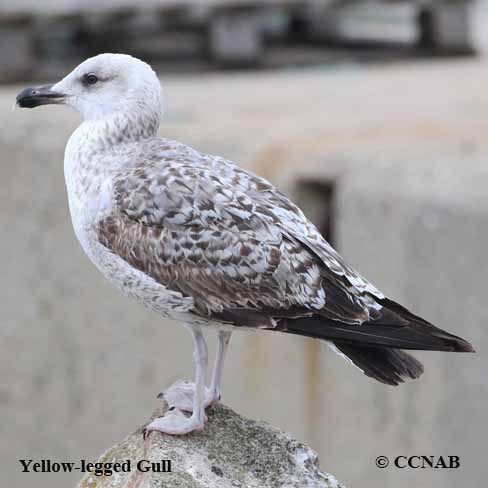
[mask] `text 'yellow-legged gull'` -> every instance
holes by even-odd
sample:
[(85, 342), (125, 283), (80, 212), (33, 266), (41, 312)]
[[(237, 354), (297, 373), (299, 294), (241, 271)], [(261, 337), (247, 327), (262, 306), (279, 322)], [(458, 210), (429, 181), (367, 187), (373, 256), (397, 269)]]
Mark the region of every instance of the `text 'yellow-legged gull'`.
[[(232, 329), (251, 328), (291, 333), (325, 340), (369, 376), (390, 385), (419, 377), (423, 370), (421, 363), (401, 349), (471, 352), (474, 348), (469, 343), (434, 326), (388, 298), (344, 262), (297, 206), (267, 181), (220, 157), (203, 154), (181, 143), (158, 137), (162, 108), (162, 91), (158, 78), (149, 65), (131, 56), (120, 54), (102, 54), (87, 60), (56, 84), (24, 89), (17, 97), (17, 105), (30, 108), (48, 104), (67, 104), (81, 113), (84, 122), (73, 132), (66, 147), (64, 167), (70, 210), (75, 232), (84, 250), (96, 266), (117, 288), (163, 316), (180, 321), (192, 332), (195, 345), (196, 376), (195, 385), (178, 381), (163, 394), (171, 408), (166, 415), (153, 421), (146, 429), (181, 435), (204, 427), (204, 407), (219, 399), (224, 357)], [(207, 350), (203, 331), (208, 325), (218, 330), (218, 349), (210, 387), (206, 389)], [(193, 412), (188, 418), (182, 410)]]

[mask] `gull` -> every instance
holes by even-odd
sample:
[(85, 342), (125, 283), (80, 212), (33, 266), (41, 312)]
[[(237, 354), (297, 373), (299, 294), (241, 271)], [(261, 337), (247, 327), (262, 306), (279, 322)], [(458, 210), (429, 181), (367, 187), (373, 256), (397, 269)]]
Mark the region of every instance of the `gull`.
[[(64, 104), (78, 111), (84, 120), (70, 137), (65, 150), (64, 170), (70, 210), (74, 231), (84, 251), (99, 270), (115, 287), (163, 317), (179, 321), (190, 331), (194, 339), (196, 371), (194, 383), (178, 381), (162, 394), (170, 408), (164, 415), (152, 421), (145, 430), (177, 435), (204, 429), (206, 406), (220, 399), (224, 359), (232, 331), (246, 329), (276, 331), (323, 340), (368, 376), (388, 385), (397, 385), (405, 380), (418, 378), (423, 372), (422, 364), (402, 349), (473, 352), (473, 347), (465, 340), (436, 327), (387, 297), (346, 263), (292, 201), (266, 180), (221, 157), (201, 153), (185, 144), (159, 137), (159, 127), (163, 109), (162, 89), (158, 77), (148, 64), (128, 55), (106, 53), (86, 60), (56, 84), (25, 88), (16, 98), (17, 106), (29, 108), (50, 104)], [(217, 332), (218, 346), (210, 387), (205, 387), (208, 357), (204, 331), (210, 328)]]

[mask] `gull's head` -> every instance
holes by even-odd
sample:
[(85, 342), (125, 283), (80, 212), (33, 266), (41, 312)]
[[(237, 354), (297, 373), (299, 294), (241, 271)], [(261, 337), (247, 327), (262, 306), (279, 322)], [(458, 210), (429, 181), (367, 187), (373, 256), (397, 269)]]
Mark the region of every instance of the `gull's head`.
[(48, 104), (64, 104), (72, 107), (82, 114), (85, 120), (105, 119), (113, 116), (131, 114), (138, 117), (146, 115), (159, 120), (162, 113), (162, 91), (160, 83), (155, 73), (147, 63), (128, 55), (105, 53), (88, 59), (79, 65), (59, 82), (54, 84), (27, 88), (18, 94), (16, 101), (18, 106), (30, 108)]

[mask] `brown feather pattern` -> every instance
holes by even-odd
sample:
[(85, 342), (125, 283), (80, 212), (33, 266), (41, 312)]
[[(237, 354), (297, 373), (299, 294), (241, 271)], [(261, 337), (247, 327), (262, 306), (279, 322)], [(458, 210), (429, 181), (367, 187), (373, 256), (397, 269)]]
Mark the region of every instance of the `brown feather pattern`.
[(195, 314), (204, 317), (216, 316), (230, 310), (252, 310), (261, 314), (263, 327), (272, 323), (269, 311), (276, 315), (307, 315), (316, 313), (348, 323), (360, 323), (369, 318), (373, 292), (382, 297), (377, 290), (345, 264), (298, 208), (267, 181), (240, 168), (222, 158), (206, 156), (195, 152), (191, 157), (161, 157), (123, 171), (113, 179), (114, 210), (98, 223), (99, 242), (133, 266), (167, 287), (193, 298)]

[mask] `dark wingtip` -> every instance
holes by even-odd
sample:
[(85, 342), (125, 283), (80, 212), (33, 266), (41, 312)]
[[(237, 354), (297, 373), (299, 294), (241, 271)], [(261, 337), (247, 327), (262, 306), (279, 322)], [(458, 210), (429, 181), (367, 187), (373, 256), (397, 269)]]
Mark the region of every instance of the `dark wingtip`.
[(432, 344), (432, 347), (419, 348), (417, 349), (436, 350), (450, 352), (467, 352), (474, 353), (476, 352), (473, 346), (466, 340), (434, 326), (425, 320), (413, 314), (407, 309), (399, 304), (387, 298), (379, 301), (383, 306), (411, 322), (410, 326), (416, 331), (439, 340), (437, 345)]
[(456, 343), (454, 347), (453, 352), (459, 352), (476, 353), (476, 351), (472, 345), (468, 342), (464, 340), (460, 339)]
[(443, 331), (446, 336), (442, 338), (448, 349), (445, 349), (450, 352), (455, 352), (474, 353), (476, 352), (474, 348), (471, 343), (464, 339), (458, 336), (453, 335)]

